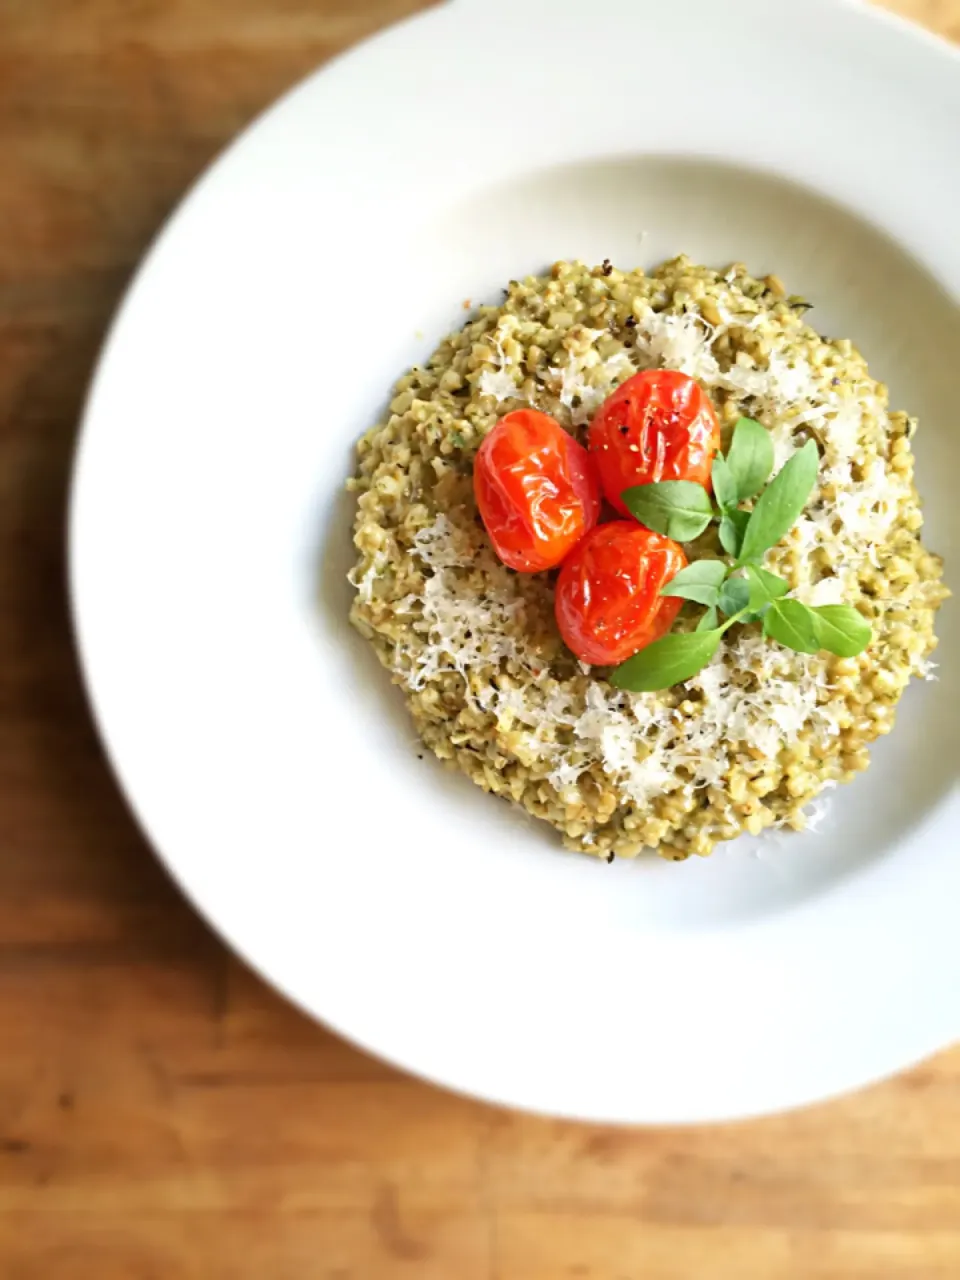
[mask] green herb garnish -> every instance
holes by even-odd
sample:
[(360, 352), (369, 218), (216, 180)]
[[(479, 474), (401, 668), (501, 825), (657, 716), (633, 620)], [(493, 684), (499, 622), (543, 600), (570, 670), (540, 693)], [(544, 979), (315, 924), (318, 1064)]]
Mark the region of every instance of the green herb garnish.
[(716, 606), (720, 590), (729, 571), (728, 566), (721, 560), (702, 559), (692, 563), (674, 576), (662, 589), (660, 594), (664, 596), (677, 597), (710, 606)]
[(750, 418), (741, 418), (736, 425), (727, 457), (724, 461), (721, 454), (714, 460), (713, 477), (716, 487), (717, 463), (723, 461), (722, 469), (730, 474), (735, 490), (734, 496), (729, 500), (716, 493), (722, 508), (736, 507), (737, 503), (752, 497), (764, 486), (774, 468), (774, 451), (769, 432), (760, 424)]
[[(610, 681), (617, 687), (637, 692), (661, 690), (691, 678), (711, 660), (723, 635), (732, 625), (762, 622), (764, 635), (794, 651), (811, 654), (824, 650), (842, 657), (854, 657), (870, 643), (871, 626), (852, 605), (808, 606), (788, 596), (789, 583), (760, 565), (765, 553), (783, 538), (799, 518), (816, 483), (820, 453), (811, 439), (770, 479), (774, 464), (773, 446), (766, 428), (752, 419), (742, 418), (736, 423), (728, 454), (714, 458), (711, 475), (716, 507), (703, 487), (692, 482), (672, 481), (636, 486), (623, 492), (623, 501), (634, 516), (648, 528), (680, 541), (692, 541), (716, 519), (720, 544), (730, 560), (708, 559), (695, 560), (662, 588), (661, 595), (681, 598), (707, 607), (693, 632), (668, 634), (638, 652), (611, 672)], [(739, 504), (759, 494), (751, 511), (742, 510)]]
[(816, 620), (815, 624), (821, 648), (842, 657), (854, 657), (866, 648), (871, 638), (871, 628), (865, 618), (853, 607), (841, 604), (831, 604), (811, 608)]
[(706, 489), (700, 484), (689, 481), (664, 481), (629, 488), (622, 493), (622, 500), (637, 520), (647, 528), (681, 542), (691, 541), (704, 531), (714, 517), (714, 508)]
[(760, 613), (765, 607), (786, 594), (788, 590), (788, 583), (780, 577), (756, 565), (750, 565), (747, 569), (747, 574), (751, 584), (750, 609)]
[(714, 458), (711, 470), (711, 478), (715, 497), (722, 511), (735, 508), (740, 498), (737, 480), (732, 467), (724, 457), (718, 453)]
[(812, 654), (818, 652), (821, 647), (814, 614), (812, 609), (796, 600), (783, 598), (767, 609), (763, 616), (763, 630), (765, 635), (777, 641), (784, 646), (798, 652)]
[(729, 577), (724, 583), (720, 591), (717, 606), (720, 611), (728, 617), (742, 615), (748, 608), (750, 596), (750, 585), (744, 577)]
[(743, 538), (751, 513), (737, 509), (731, 508), (723, 512), (719, 526), (719, 537), (721, 545), (728, 555), (735, 557), (739, 556)]
[(614, 669), (609, 678), (615, 686), (637, 692), (660, 690), (688, 679), (708, 663), (718, 647), (724, 628), (715, 628), (707, 631), (667, 635), (645, 647), (632, 657)]
[(759, 563), (766, 551), (778, 543), (795, 524), (807, 502), (815, 484), (819, 462), (819, 455), (816, 443), (811, 439), (786, 463), (760, 495), (746, 525), (737, 563)]

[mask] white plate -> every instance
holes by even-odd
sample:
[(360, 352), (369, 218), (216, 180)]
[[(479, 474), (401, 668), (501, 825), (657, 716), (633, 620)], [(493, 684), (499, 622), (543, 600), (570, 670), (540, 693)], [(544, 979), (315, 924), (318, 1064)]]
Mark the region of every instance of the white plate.
[(919, 481), (929, 503), (928, 541), (957, 563), (960, 457), (956, 419), (960, 73), (948, 47), (856, 4), (625, 0), (463, 0), (391, 30), (309, 80), (258, 123), (205, 178), (160, 239), (122, 309), (95, 383), (79, 450), (71, 523), (73, 601), (89, 687), (111, 758), (143, 827), (195, 904), (251, 963), (301, 1007), (388, 1060), (462, 1091), (538, 1111), (612, 1121), (690, 1121), (761, 1113), (823, 1097), (889, 1073), (946, 1044), (960, 1032), (960, 798), (956, 792), (957, 609), (942, 613), (941, 683), (910, 688), (895, 733), (877, 748), (871, 772), (841, 793), (821, 833), (726, 848), (708, 860), (607, 865), (560, 853), (551, 833), (418, 755), (399, 695), (347, 624), (351, 505), (341, 492), (354, 440), (380, 413), (393, 380), (463, 318), (462, 300), (496, 297), (502, 283), (562, 256), (648, 265), (681, 249), (710, 264), (740, 258), (814, 300), (820, 328), (858, 340), (899, 404), (920, 415)]

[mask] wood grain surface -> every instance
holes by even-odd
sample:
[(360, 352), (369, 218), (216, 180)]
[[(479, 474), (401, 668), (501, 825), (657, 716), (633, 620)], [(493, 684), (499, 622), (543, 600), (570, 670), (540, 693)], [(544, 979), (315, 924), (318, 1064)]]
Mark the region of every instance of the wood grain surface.
[[(418, 7), (418, 0), (0, 0), (0, 970), (0, 1280), (713, 1280), (960, 1278), (960, 1051), (946, 1054), (891, 1083), (805, 1113), (732, 1127), (630, 1133), (506, 1115), (423, 1086), (360, 1054), (289, 1009), (230, 956), (179, 897), (139, 836), (105, 767), (80, 691), (64, 602), (64, 498), (79, 406), (111, 310), (150, 238), (189, 182), (226, 140), (290, 82), (375, 28)], [(960, 0), (898, 0), (889, 6), (960, 38)]]

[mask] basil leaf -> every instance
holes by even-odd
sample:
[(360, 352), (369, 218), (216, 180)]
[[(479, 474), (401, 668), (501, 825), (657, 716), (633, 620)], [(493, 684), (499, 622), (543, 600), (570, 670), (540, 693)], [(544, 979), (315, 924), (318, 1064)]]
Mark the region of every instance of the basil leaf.
[(736, 489), (737, 501), (743, 501), (758, 492), (770, 476), (774, 463), (774, 447), (769, 433), (761, 424), (750, 418), (741, 417), (735, 425), (726, 461), (729, 472)]
[(857, 609), (850, 605), (836, 604), (813, 607), (815, 624), (821, 648), (842, 657), (853, 657), (863, 651), (869, 644), (872, 634), (870, 625)]
[(788, 648), (798, 652), (812, 654), (817, 653), (822, 647), (818, 632), (817, 619), (812, 609), (794, 599), (781, 599), (773, 602), (764, 616), (763, 623), (764, 634)]
[(682, 542), (690, 541), (704, 531), (713, 516), (713, 508), (707, 491), (702, 485), (688, 481), (665, 481), (627, 488), (622, 494), (622, 500), (637, 520), (649, 529)]
[(661, 596), (678, 597), (711, 606), (716, 603), (719, 589), (728, 572), (728, 566), (719, 560), (700, 559), (694, 562), (676, 574), (660, 591)]
[(732, 509), (725, 512), (720, 520), (719, 536), (722, 547), (729, 555), (735, 557), (739, 556), (744, 534), (750, 519), (750, 513), (736, 509)]
[(750, 600), (750, 585), (743, 577), (727, 579), (719, 593), (717, 606), (728, 618), (747, 608)]
[(705, 612), (700, 619), (695, 629), (696, 632), (701, 632), (714, 630), (719, 625), (719, 616), (716, 607), (710, 607)]
[(749, 605), (752, 611), (759, 610), (785, 595), (789, 589), (789, 584), (782, 578), (756, 565), (747, 565), (747, 571), (750, 582), (750, 592)]
[(780, 541), (796, 521), (808, 501), (816, 480), (819, 463), (819, 455), (816, 443), (811, 439), (788, 461), (758, 498), (743, 537), (738, 559), (742, 563), (761, 560), (766, 551)]
[(610, 681), (616, 687), (635, 692), (657, 691), (668, 688), (693, 676), (709, 662), (720, 642), (722, 629), (669, 634), (647, 646), (611, 672)]
[(711, 471), (711, 476), (714, 494), (721, 509), (735, 508), (738, 500), (738, 490), (736, 482), (730, 469), (722, 455), (718, 453), (714, 458)]

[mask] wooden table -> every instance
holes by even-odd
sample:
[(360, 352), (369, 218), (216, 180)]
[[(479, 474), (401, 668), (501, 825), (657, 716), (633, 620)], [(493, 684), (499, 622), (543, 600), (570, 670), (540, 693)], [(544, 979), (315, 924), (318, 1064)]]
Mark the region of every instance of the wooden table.
[[(358, 1053), (288, 1008), (224, 950), (173, 889), (134, 826), (104, 765), (78, 683), (64, 603), (63, 506), (79, 405), (108, 317), (147, 242), (188, 183), (225, 141), (283, 88), (345, 45), (419, 5), (413, 0), (0, 0), (0, 980), (0, 1280), (670, 1280), (960, 1277), (960, 1051), (946, 1054), (892, 1083), (802, 1114), (727, 1128), (626, 1133), (506, 1115), (423, 1086)], [(960, 0), (895, 0), (892, 6), (960, 38)]]

